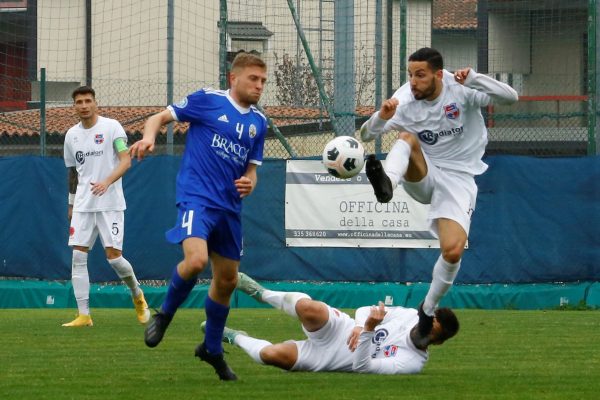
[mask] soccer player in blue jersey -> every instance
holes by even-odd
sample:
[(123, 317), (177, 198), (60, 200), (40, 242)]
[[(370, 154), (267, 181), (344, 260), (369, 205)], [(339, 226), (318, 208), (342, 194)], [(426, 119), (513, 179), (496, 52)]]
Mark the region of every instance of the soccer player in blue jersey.
[(230, 76), (231, 90), (203, 89), (189, 95), (182, 101), (149, 118), (145, 124), (143, 138), (130, 147), (130, 156), (142, 159), (146, 153), (153, 151), (156, 136), (162, 126), (174, 120), (190, 123), (185, 149), (176, 183), (176, 198), (179, 211), (176, 226), (166, 233), (167, 241), (183, 245), (184, 258), (174, 269), (166, 297), (159, 312), (153, 315), (145, 331), (145, 344), (152, 348), (159, 344), (178, 307), (184, 302), (195, 285), (198, 274), (202, 272), (210, 259), (213, 277), (205, 303), (207, 321), (204, 341), (196, 348), (195, 355), (212, 366), (221, 380), (237, 380), (236, 376), (224, 360), (221, 340), (229, 310), (230, 297), (236, 286), (238, 268), (242, 250), (242, 237), (241, 216), (242, 199), (252, 193), (257, 183), (257, 166), (262, 163), (264, 141), (267, 130), (266, 118), (254, 106), (261, 97), (267, 77), (266, 63), (259, 57), (249, 53), (239, 53), (232, 63)]

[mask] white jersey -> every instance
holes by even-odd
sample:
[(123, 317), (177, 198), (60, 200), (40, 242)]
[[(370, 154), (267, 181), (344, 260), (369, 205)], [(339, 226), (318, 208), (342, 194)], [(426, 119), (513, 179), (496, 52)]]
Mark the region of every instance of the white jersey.
[(317, 331), (310, 332), (303, 328), (308, 340), (294, 341), (298, 349), (298, 360), (291, 370), (314, 371), (329, 371), (352, 372), (380, 374), (414, 374), (421, 371), (428, 359), (428, 352), (415, 347), (410, 338), (410, 331), (418, 322), (417, 310), (400, 307), (386, 308), (386, 315), (382, 323), (377, 326), (374, 331), (361, 333), (357, 349), (353, 353), (349, 349), (347, 340), (355, 326), (363, 326), (370, 312), (370, 307), (362, 307), (357, 310), (355, 320), (346, 314), (329, 306), (329, 318), (327, 324)]
[(118, 138), (122, 138), (127, 142), (127, 137), (123, 128), (119, 122), (113, 119), (98, 116), (98, 120), (93, 127), (86, 129), (79, 123), (68, 130), (65, 137), (64, 148), (64, 159), (66, 167), (76, 167), (78, 175), (78, 183), (73, 210), (75, 212), (124, 211), (126, 206), (122, 188), (122, 180), (120, 179), (111, 184), (105, 194), (98, 196), (91, 193), (91, 184), (104, 180), (115, 168), (119, 163), (118, 154), (114, 146), (114, 141)]
[(470, 71), (463, 85), (455, 81), (451, 73), (444, 69), (442, 93), (432, 101), (415, 99), (408, 82), (398, 89), (392, 96), (400, 101), (391, 120), (381, 120), (377, 111), (361, 129), (361, 136), (364, 141), (371, 140), (380, 134), (392, 130), (407, 131), (417, 136), (420, 141), (422, 150), (436, 167), (464, 172), (474, 175), (482, 174), (488, 167), (482, 160), (487, 142), (487, 131), (480, 109), (494, 102), (509, 104), (518, 100), (518, 95), (514, 89), (485, 75)]
[[(358, 346), (354, 353), (352, 371), (357, 372), (379, 374), (410, 374), (419, 373), (425, 365), (428, 359), (427, 351), (416, 348), (410, 337), (410, 331), (418, 322), (417, 310), (400, 307), (386, 308), (386, 314), (382, 323), (377, 326), (374, 331), (363, 331), (360, 336)], [(370, 311), (370, 307), (362, 307), (356, 311), (356, 325), (363, 325)]]

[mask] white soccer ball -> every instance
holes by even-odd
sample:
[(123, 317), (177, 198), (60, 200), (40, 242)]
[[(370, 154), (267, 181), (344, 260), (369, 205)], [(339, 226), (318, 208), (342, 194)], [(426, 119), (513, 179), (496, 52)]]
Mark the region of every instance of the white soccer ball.
[(363, 169), (365, 153), (362, 144), (354, 138), (349, 136), (338, 136), (329, 142), (324, 148), (322, 158), (323, 163), (327, 171), (333, 176), (344, 179), (350, 178), (358, 174)]

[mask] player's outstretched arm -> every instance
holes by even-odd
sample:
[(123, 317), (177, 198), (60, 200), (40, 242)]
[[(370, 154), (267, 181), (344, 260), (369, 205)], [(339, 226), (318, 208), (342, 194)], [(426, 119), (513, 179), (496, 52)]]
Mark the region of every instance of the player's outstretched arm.
[(143, 134), (143, 138), (132, 145), (128, 152), (131, 158), (137, 157), (138, 161), (144, 158), (147, 153), (151, 153), (154, 149), (155, 139), (159, 131), (162, 126), (174, 121), (174, 117), (169, 109), (166, 109), (161, 112), (150, 117), (144, 125)]
[(383, 133), (394, 128), (394, 127), (387, 123), (394, 115), (399, 102), (397, 98), (393, 97), (384, 101), (379, 111), (372, 115), (371, 118), (362, 125), (360, 130), (361, 140), (365, 142), (371, 141)]
[(465, 86), (487, 94), (491, 97), (495, 104), (512, 104), (518, 101), (518, 95), (516, 91), (507, 84), (498, 81), (484, 74), (480, 74), (469, 68), (466, 68), (455, 71), (455, 80), (459, 83)]

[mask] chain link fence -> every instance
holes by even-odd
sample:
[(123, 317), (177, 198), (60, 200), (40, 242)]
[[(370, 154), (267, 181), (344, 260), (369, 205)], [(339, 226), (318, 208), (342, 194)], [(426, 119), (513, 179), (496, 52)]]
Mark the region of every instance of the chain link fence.
[[(541, 156), (589, 155), (597, 153), (597, 1), (484, 0), (385, 1), (313, 0), (148, 1), (143, 3), (110, 1), (89, 2), (40, 0), (16, 2), (22, 5), (0, 10), (0, 156), (31, 155), (61, 156), (64, 132), (78, 121), (71, 107), (70, 91), (86, 82), (96, 89), (101, 114), (119, 120), (134, 142), (139, 138), (146, 118), (200, 87), (225, 87), (228, 64), (240, 50), (260, 53), (269, 66), (269, 82), (260, 104), (273, 125), (265, 144), (266, 158), (319, 157), (326, 142), (336, 135), (355, 135), (358, 128), (407, 78), (407, 56), (420, 47), (429, 46), (441, 50), (448, 70), (469, 67), (512, 85), (521, 97), (516, 105), (489, 107), (483, 110), (489, 133), (488, 154), (521, 154)], [(159, 137), (158, 153), (179, 154), (183, 149), (187, 125), (176, 124)], [(386, 153), (396, 137), (393, 132), (366, 146), (368, 152)]]

